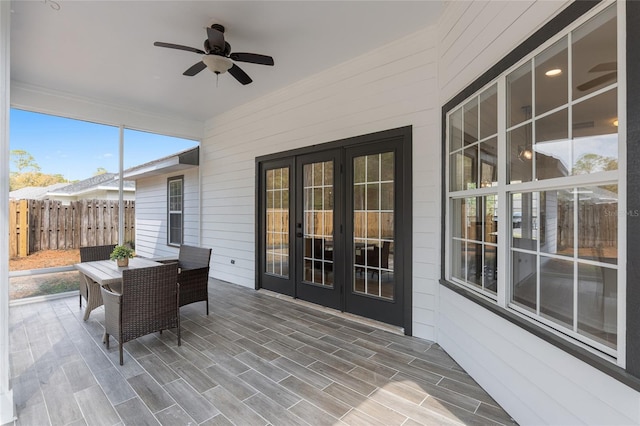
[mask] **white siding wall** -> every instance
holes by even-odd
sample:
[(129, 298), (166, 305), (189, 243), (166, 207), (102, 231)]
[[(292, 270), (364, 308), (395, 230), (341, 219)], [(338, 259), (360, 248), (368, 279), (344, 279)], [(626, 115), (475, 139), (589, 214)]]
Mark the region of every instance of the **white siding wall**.
[(437, 55), (435, 29), (425, 29), (365, 55), (301, 81), (208, 121), (202, 146), (203, 245), (213, 247), (212, 276), (249, 287), (255, 286), (255, 158), (259, 156), (408, 125), (413, 125), (414, 187), (414, 323), (414, 335), (431, 339), (435, 337), (434, 314), (439, 258), (439, 161), (426, 161), (440, 158), (439, 119), (436, 66)]
[(152, 258), (156, 257), (177, 256), (178, 248), (167, 246), (167, 178), (182, 175), (184, 179), (184, 243), (191, 245), (200, 245), (199, 236), (199, 201), (198, 168), (194, 168), (176, 173), (140, 179), (136, 181), (136, 255)]
[[(640, 395), (635, 391), (551, 345), (445, 288), (440, 288), (438, 301), (437, 340), (520, 424), (640, 424)], [(565, 6), (566, 2), (452, 2), (438, 24), (439, 52), (440, 97), (443, 104), (484, 72)]]

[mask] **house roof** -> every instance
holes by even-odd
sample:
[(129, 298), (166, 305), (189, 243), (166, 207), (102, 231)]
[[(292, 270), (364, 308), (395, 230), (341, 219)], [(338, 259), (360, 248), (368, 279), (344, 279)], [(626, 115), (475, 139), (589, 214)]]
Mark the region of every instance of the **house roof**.
[[(48, 194), (61, 196), (59, 195), (73, 196), (95, 190), (113, 190), (118, 191), (119, 187), (118, 174), (114, 173), (103, 173), (83, 180), (54, 190)], [(124, 180), (123, 191), (135, 191), (135, 182)]]
[(124, 178), (134, 180), (142, 178), (175, 172), (199, 166), (199, 147), (184, 150), (184, 151), (154, 160), (150, 162), (127, 169), (123, 173)]
[(9, 195), (10, 199), (45, 199), (48, 193), (57, 189), (64, 187), (68, 185), (68, 183), (57, 183), (49, 186), (43, 187), (26, 187), (10, 192)]
[[(168, 134), (180, 133), (178, 122), (203, 124), (206, 120), (340, 64), (436, 23), (441, 13), (444, 1), (157, 1), (63, 1), (49, 2), (15, 1), (11, 3), (11, 101), (13, 107), (71, 117), (153, 131), (143, 118), (155, 117), (157, 128), (166, 127)], [(202, 49), (207, 27), (214, 23), (225, 25), (225, 40), (230, 43), (232, 52), (252, 52), (273, 56), (275, 66), (237, 63), (254, 81), (244, 87), (227, 72), (218, 76), (206, 70), (191, 78), (181, 74), (199, 60), (200, 56), (191, 52), (153, 46), (155, 40)], [(393, 65), (395, 51), (389, 53), (389, 66)], [(116, 118), (116, 109), (122, 114)]]

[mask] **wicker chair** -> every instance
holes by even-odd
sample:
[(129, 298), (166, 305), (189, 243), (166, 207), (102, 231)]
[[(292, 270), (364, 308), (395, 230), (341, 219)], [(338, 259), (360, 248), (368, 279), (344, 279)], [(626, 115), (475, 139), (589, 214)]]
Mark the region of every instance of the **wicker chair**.
[(202, 301), (206, 301), (206, 314), (209, 315), (208, 294), (208, 285), (209, 265), (211, 254), (211, 249), (196, 247), (181, 244), (178, 259), (164, 259), (160, 261), (163, 263), (169, 263), (178, 262), (179, 270), (178, 281), (180, 285), (180, 296), (179, 307), (196, 302)]
[[(111, 252), (115, 249), (115, 243), (110, 245), (92, 246), (80, 247), (80, 258), (81, 262), (86, 262), (104, 260), (109, 260)], [(86, 281), (84, 280), (89, 278), (84, 277), (80, 279), (79, 290), (79, 304), (82, 309), (82, 297), (86, 300), (88, 299), (88, 290)]]
[(123, 271), (122, 294), (116, 293), (101, 287), (105, 310), (105, 339), (107, 348), (109, 348), (109, 336), (113, 335), (119, 344), (120, 365), (123, 365), (123, 343), (154, 332), (177, 327), (178, 346), (181, 346), (180, 327), (180, 319), (178, 302), (179, 298), (179, 286), (177, 282), (178, 272), (176, 263), (157, 266)]

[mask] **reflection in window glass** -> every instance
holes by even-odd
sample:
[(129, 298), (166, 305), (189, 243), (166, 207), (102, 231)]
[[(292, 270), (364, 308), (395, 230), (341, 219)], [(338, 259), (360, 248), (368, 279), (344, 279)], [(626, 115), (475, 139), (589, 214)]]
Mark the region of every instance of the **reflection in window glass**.
[(512, 301), (518, 305), (534, 312), (537, 310), (537, 273), (536, 258), (535, 254), (513, 251), (512, 256)]
[(617, 255), (618, 240), (617, 236), (618, 222), (618, 191), (616, 185), (607, 185), (605, 186), (579, 188), (575, 191), (578, 198), (578, 251), (579, 258), (583, 259), (612, 264), (617, 264)]
[(591, 173), (618, 169), (617, 97), (615, 90), (611, 90), (576, 104), (573, 108), (573, 136), (574, 140), (573, 169), (574, 175)]
[(540, 312), (543, 317), (572, 329), (573, 323), (574, 310), (573, 301), (574, 286), (573, 267), (573, 262), (544, 256), (540, 256)]
[[(618, 247), (618, 173), (619, 169), (617, 43), (616, 7), (613, 3), (572, 31), (566, 30), (545, 47), (526, 57), (511, 70), (500, 75), (493, 86), (462, 101), (448, 112), (449, 221), (448, 226), (448, 279), (488, 296), (498, 295), (497, 301), (508, 300), (508, 306), (610, 356), (617, 357)], [(488, 190), (507, 194), (506, 218), (500, 216)], [(508, 260), (499, 260), (498, 222), (506, 234)], [(497, 294), (496, 275), (506, 279), (506, 295)], [(497, 105), (504, 106), (504, 117), (497, 116)], [(497, 157), (499, 141), (500, 151), (506, 153), (506, 160)], [(497, 122), (504, 123), (504, 128), (497, 128)], [(456, 191), (465, 191), (463, 199)]]
[(531, 69), (531, 63), (527, 62), (516, 70), (507, 76), (507, 124), (509, 128), (531, 118), (532, 92)]
[(573, 99), (577, 99), (617, 82), (617, 41), (616, 12), (615, 4), (573, 31), (572, 62)]
[(480, 143), (480, 186), (481, 188), (496, 186), (497, 184), (498, 159), (497, 152), (498, 147), (497, 144), (497, 139), (495, 137)]
[(531, 181), (533, 176), (533, 167), (532, 128), (531, 124), (527, 124), (507, 132), (507, 139), (509, 156), (508, 173), (508, 179), (511, 184)]
[(558, 107), (567, 104), (568, 96), (568, 61), (567, 36), (551, 46), (535, 57), (535, 114), (540, 115)]
[(493, 136), (497, 133), (497, 85), (494, 85), (483, 92), (480, 96), (480, 138), (483, 139)]
[(536, 134), (535, 153), (536, 166), (535, 175), (537, 179), (547, 179), (567, 176), (570, 174), (571, 156), (571, 142), (568, 138), (568, 109), (562, 109), (562, 110), (535, 121), (535, 130)]
[(511, 205), (512, 219), (511, 223), (512, 235), (512, 246), (523, 249), (536, 250), (537, 246), (538, 232), (538, 192), (530, 193), (515, 193), (511, 195)]
[(600, 266), (585, 264), (579, 264), (578, 271), (578, 332), (612, 348), (616, 348), (617, 342), (617, 270)]
[(463, 133), (464, 141), (464, 146), (469, 145), (477, 141), (478, 141), (478, 98), (474, 98), (466, 104), (465, 103), (464, 110), (464, 129)]
[(452, 221), (451, 228), (453, 232), (453, 243), (459, 255), (452, 256), (451, 261), (452, 275), (461, 281), (476, 286), (489, 292), (495, 294), (497, 287), (497, 218), (498, 196), (493, 194), (489, 196), (464, 198), (452, 200)]
[(462, 108), (460, 108), (450, 115), (449, 122), (449, 131), (450, 151), (452, 152), (457, 150), (462, 147)]
[(541, 200), (540, 213), (540, 233), (541, 243), (540, 248), (542, 252), (572, 257), (574, 253), (574, 197), (573, 190), (564, 189), (544, 191), (540, 195)]
[(477, 170), (478, 160), (478, 148), (477, 144), (472, 146), (464, 149), (464, 174), (463, 189), (473, 189), (478, 188), (478, 182), (477, 184), (478, 176)]

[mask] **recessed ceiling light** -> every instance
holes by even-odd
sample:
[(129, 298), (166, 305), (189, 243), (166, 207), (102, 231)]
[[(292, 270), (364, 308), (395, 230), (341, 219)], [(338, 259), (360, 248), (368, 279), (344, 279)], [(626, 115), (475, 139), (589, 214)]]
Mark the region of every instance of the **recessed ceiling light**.
[(562, 70), (557, 68), (556, 69), (552, 69), (545, 72), (545, 75), (549, 77), (553, 77), (562, 74)]

